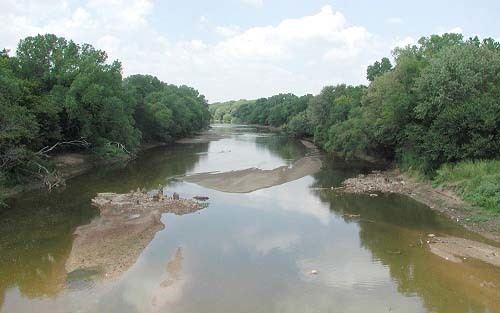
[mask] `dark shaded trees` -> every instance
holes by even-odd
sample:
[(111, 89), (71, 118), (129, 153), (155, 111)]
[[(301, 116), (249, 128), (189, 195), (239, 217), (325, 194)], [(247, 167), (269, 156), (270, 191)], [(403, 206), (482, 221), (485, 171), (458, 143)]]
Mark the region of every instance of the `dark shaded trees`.
[[(208, 126), (210, 116), (205, 98), (191, 87), (168, 85), (149, 75), (135, 75), (123, 80), (121, 63), (117, 61), (108, 62), (106, 53), (87, 44), (77, 44), (70, 40), (50, 34), (24, 38), (20, 41), (14, 57), (5, 49), (0, 52), (0, 182), (9, 181), (14, 184), (43, 172), (49, 173), (51, 166), (46, 157), (37, 152), (45, 147), (56, 145), (58, 151), (71, 149), (78, 150), (90, 146), (93, 152), (103, 157), (113, 157), (119, 154), (135, 152), (143, 140), (155, 140), (170, 141)], [(85, 146), (56, 144), (62, 142), (85, 142)]]

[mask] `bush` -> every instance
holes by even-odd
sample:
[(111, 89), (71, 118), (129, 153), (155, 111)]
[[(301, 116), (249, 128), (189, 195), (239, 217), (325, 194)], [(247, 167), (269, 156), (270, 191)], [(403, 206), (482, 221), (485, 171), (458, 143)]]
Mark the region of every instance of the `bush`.
[(307, 116), (307, 113), (304, 111), (292, 117), (291, 119), (286, 126), (285, 129), (291, 136), (298, 137), (310, 136), (312, 133), (312, 127), (310, 122)]
[(113, 142), (108, 141), (104, 139), (100, 139), (97, 144), (93, 149), (93, 153), (97, 156), (103, 159), (114, 159), (119, 158), (119, 159), (128, 157), (129, 153), (124, 146), (119, 143)]
[(500, 160), (487, 160), (482, 161), (465, 161), (454, 164), (445, 164), (438, 170), (434, 182), (435, 185), (451, 188), (457, 192), (464, 200), (468, 201), (474, 205), (494, 213), (495, 214), (500, 214)]

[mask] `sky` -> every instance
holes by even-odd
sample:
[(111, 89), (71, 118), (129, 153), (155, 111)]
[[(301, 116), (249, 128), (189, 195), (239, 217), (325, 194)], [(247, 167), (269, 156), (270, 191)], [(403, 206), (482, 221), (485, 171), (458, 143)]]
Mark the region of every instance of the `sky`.
[(51, 33), (71, 39), (78, 43), (88, 43), (107, 52), (110, 60), (121, 60), (125, 77), (134, 74), (151, 74), (168, 83), (179, 85), (184, 84), (196, 88), (211, 102), (271, 96), (278, 93), (317, 94), (324, 86), (342, 83), (353, 84), (366, 84), (366, 67), (385, 56), (390, 57), (393, 47), (415, 43), (420, 37), (448, 32), (459, 32), (467, 36), (491, 37), (500, 41), (500, 1), (477, 0), (473, 1), (438, 1), (434, 0), (406, 1), (387, 0), (371, 1), (339, 0), (335, 1), (317, 0), (175, 0), (43, 0), (35, 1), (13, 0), (0, 0), (0, 48), (9, 48), (13, 54), (18, 41), (26, 36)]

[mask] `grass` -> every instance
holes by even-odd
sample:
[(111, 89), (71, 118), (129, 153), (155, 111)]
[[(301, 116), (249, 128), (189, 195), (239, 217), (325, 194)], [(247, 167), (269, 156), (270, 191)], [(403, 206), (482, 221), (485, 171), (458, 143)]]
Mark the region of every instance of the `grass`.
[(500, 215), (500, 160), (480, 160), (476, 161), (465, 161), (454, 164), (445, 164), (438, 170), (433, 182), (435, 186), (442, 186), (453, 190), (466, 201), (479, 208), (496, 215)]

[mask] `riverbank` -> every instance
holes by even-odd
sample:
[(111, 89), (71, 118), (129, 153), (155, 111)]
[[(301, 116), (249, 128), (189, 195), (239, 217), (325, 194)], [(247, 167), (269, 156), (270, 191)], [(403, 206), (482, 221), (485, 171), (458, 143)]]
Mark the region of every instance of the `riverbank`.
[[(93, 169), (114, 164), (121, 162), (127, 162), (136, 158), (139, 153), (158, 147), (170, 145), (168, 143), (156, 141), (151, 141), (142, 144), (136, 153), (132, 154), (124, 154), (116, 157), (105, 159), (97, 156), (89, 152), (68, 152), (60, 153), (49, 156), (59, 178), (63, 184), (69, 179), (82, 175)], [(0, 195), (6, 198), (12, 197), (24, 192), (46, 188), (43, 181), (38, 180), (34, 180), (26, 183), (4, 188)], [(200, 133), (194, 137), (190, 137), (179, 139), (174, 143), (193, 143), (206, 142), (220, 139), (223, 137), (212, 136), (208, 130)]]
[[(67, 180), (83, 174), (91, 170), (102, 166), (106, 166), (120, 162), (126, 162), (134, 158), (136, 156), (124, 154), (123, 156), (106, 159), (100, 158), (93, 154), (86, 152), (68, 152), (66, 153), (61, 153), (51, 156), (49, 160), (53, 164), (55, 172), (60, 183), (57, 187), (64, 185)], [(18, 184), (14, 186), (5, 188), (2, 191), (4, 197), (7, 198), (12, 197), (24, 192), (46, 188), (46, 186), (42, 180), (33, 180), (22, 184)], [(147, 144), (138, 151), (140, 152), (162, 145), (160, 144)]]
[(362, 175), (352, 178), (346, 179), (338, 190), (342, 192), (355, 193), (364, 193), (369, 194), (374, 197), (379, 193), (397, 193), (406, 195), (428, 206), (432, 209), (440, 212), (444, 214), (454, 221), (468, 229), (496, 242), (500, 242), (500, 216), (493, 214), (487, 214), (482, 210), (464, 201), (456, 194), (452, 190), (445, 188), (434, 188), (430, 181), (419, 179), (402, 172), (398, 169), (391, 169), (384, 171), (374, 171), (367, 175)]

